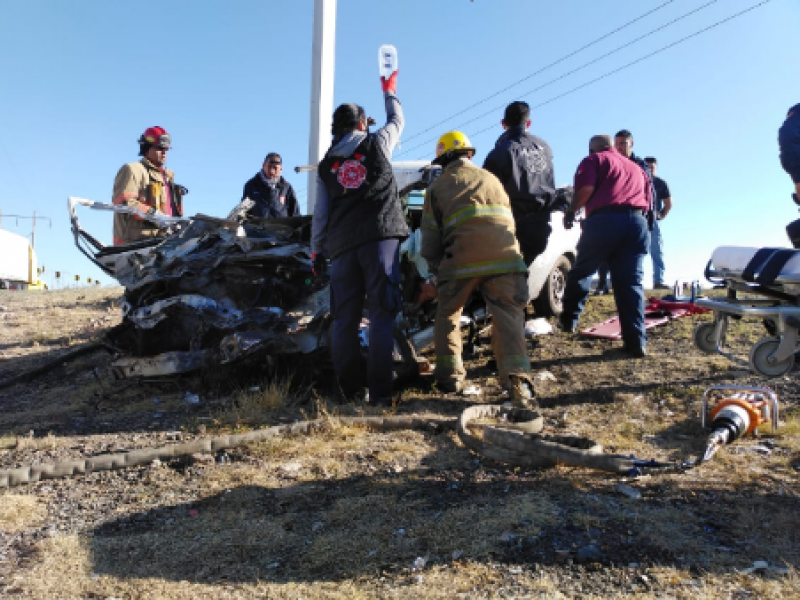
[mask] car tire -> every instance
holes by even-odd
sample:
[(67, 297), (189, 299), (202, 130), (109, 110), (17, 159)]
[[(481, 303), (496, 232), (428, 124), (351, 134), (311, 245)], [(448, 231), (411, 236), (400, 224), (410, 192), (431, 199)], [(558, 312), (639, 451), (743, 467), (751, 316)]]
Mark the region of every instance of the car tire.
[(572, 265), (568, 257), (562, 254), (555, 262), (539, 295), (532, 303), (537, 316), (544, 317), (559, 316), (563, 310), (563, 299), (566, 286), (567, 275)]

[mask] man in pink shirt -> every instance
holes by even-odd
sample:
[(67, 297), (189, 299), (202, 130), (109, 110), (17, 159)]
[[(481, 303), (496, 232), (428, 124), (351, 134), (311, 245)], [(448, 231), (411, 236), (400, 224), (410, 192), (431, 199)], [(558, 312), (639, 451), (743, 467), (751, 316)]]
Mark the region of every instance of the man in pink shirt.
[(582, 232), (577, 249), (577, 259), (568, 276), (559, 327), (569, 333), (575, 330), (590, 290), (592, 278), (601, 262), (606, 261), (609, 266), (613, 283), (613, 291), (619, 315), (625, 351), (635, 357), (645, 357), (647, 340), (644, 324), (643, 262), (651, 243), (646, 215), (649, 208), (649, 178), (639, 166), (622, 155), (613, 148), (610, 135), (596, 135), (590, 141), (590, 154), (580, 164), (574, 178), (575, 193), (569, 210), (565, 213), (564, 226), (569, 229), (573, 226), (576, 211), (584, 207), (587, 216), (582, 225)]

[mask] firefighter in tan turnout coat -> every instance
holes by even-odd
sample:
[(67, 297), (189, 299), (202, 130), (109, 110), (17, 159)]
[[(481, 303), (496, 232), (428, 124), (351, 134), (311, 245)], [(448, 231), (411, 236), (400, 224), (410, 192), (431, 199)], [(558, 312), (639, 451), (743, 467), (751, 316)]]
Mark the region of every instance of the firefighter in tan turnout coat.
[(462, 359), (462, 344), (460, 322), (462, 311), (472, 292), (480, 291), (492, 316), (493, 329), (492, 344), (498, 367), (500, 382), (511, 394), (516, 404), (523, 404), (532, 397), (533, 390), (530, 380), (530, 364), (524, 332), (524, 308), (529, 300), (526, 268), (515, 234), (515, 227), (509, 199), (501, 183), (495, 176), (473, 164), (470, 159), (475, 152), (466, 136), (459, 132), (449, 132), (439, 139), (434, 162), (442, 166), (443, 172), (427, 192), (422, 219), (421, 253), (428, 261), (437, 278), (438, 305), (435, 324), (436, 377), (437, 385), (444, 393), (461, 391), (466, 374)]
[[(114, 182), (112, 201), (114, 205), (122, 205), (136, 208), (140, 213), (153, 215), (157, 212), (172, 216), (183, 216), (182, 197), (188, 190), (174, 183), (174, 173), (164, 167), (166, 160), (167, 152), (171, 147), (171, 137), (162, 127), (155, 126), (147, 129), (139, 139), (141, 161), (125, 164), (118, 172)], [(166, 232), (142, 217), (136, 215), (115, 213), (113, 233), (114, 245), (121, 245), (149, 238), (165, 236)]]

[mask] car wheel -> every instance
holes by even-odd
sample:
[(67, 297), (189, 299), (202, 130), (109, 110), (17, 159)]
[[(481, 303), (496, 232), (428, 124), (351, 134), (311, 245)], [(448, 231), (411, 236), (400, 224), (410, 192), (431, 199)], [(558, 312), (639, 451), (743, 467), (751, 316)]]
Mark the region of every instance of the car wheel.
[(533, 306), (537, 316), (547, 317), (554, 316), (559, 316), (563, 310), (563, 299), (566, 287), (567, 275), (572, 265), (571, 261), (567, 257), (562, 255), (555, 262), (539, 295), (533, 302)]

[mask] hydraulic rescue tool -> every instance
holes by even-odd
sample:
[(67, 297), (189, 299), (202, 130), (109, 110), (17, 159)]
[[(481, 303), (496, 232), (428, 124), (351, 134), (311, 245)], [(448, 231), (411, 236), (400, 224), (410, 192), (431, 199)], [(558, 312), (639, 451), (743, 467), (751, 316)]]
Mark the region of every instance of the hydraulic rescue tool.
[(760, 425), (770, 422), (773, 431), (777, 430), (779, 413), (777, 396), (771, 389), (762, 387), (712, 386), (704, 393), (701, 418), (703, 427), (712, 429), (705, 451), (700, 462), (709, 461), (722, 445), (728, 444), (745, 435), (756, 431)]

